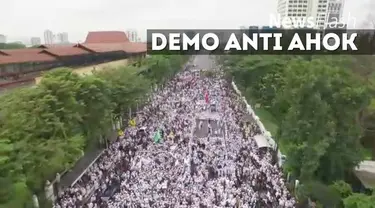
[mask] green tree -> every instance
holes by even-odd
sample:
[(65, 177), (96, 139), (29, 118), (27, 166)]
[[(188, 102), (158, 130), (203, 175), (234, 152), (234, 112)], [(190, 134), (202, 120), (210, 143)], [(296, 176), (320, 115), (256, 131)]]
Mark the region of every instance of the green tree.
[(335, 181), (332, 185), (331, 183), (330, 188), (340, 194), (341, 198), (346, 198), (350, 196), (353, 193), (352, 188), (349, 184), (344, 181), (340, 180), (341, 181)]
[(24, 44), (16, 42), (13, 42), (9, 43), (0, 43), (0, 49), (19, 49), (26, 48), (26, 46)]
[(341, 198), (339, 194), (324, 184), (320, 182), (316, 181), (308, 181), (298, 187), (297, 192), (298, 199), (302, 201), (305, 200), (309, 199), (320, 204), (324, 207), (337, 208), (341, 207)]
[[(222, 56), (218, 59), (224, 66), (225, 70), (232, 76), (241, 90), (251, 102), (273, 114), (277, 121), (279, 133), (274, 136), (287, 157), (285, 168), (300, 180), (304, 186), (315, 192), (326, 192), (321, 190), (334, 190), (345, 198), (351, 193), (350, 187), (341, 181), (335, 183), (329, 187), (325, 185), (331, 184), (335, 181), (345, 179), (347, 174), (363, 159), (363, 150), (360, 139), (364, 133), (359, 121), (364, 108), (368, 108), (374, 89), (369, 81), (365, 82), (363, 78), (353, 73), (352, 66), (357, 63), (355, 58), (346, 56), (311, 56), (307, 58), (302, 56), (232, 56)], [(329, 202), (311, 194), (307, 196), (315, 199), (324, 207)], [(373, 120), (369, 120), (365, 122), (369, 127)], [(369, 135), (369, 139), (372, 143), (375, 137)]]
[[(61, 172), (72, 167), (77, 160), (83, 155), (84, 149), (98, 142), (97, 138), (105, 137), (111, 130), (113, 116), (123, 116), (127, 109), (145, 101), (153, 82), (163, 80), (177, 72), (183, 62), (187, 58), (177, 57), (152, 57), (144, 61), (144, 64), (154, 63), (154, 59), (160, 59), (165, 70), (149, 71), (143, 75), (139, 75), (140, 68), (127, 66), (97, 72), (92, 75), (83, 77), (78, 75), (68, 68), (59, 68), (45, 73), (39, 85), (29, 88), (17, 89), (2, 96), (0, 103), (0, 208), (17, 207), (24, 207), (30, 205), (32, 193), (43, 196), (45, 180), (52, 180), (57, 172)], [(150, 74), (155, 74), (159, 80), (154, 79)], [(42, 196), (40, 202), (44, 201)]]
[[(114, 104), (111, 99), (111, 90), (108, 83), (104, 80), (96, 76), (88, 76), (81, 80), (80, 81), (80, 87), (78, 90), (77, 97), (78, 101), (84, 105), (84, 107), (81, 124), (83, 132), (87, 139), (91, 140), (94, 138), (98, 139), (108, 134), (111, 128), (112, 114), (114, 108)], [(91, 143), (88, 140), (87, 143)], [(93, 142), (94, 145), (97, 142)]]
[(375, 196), (370, 196), (363, 194), (359, 193), (355, 193), (344, 199), (344, 202), (345, 208), (374, 208), (375, 206)]

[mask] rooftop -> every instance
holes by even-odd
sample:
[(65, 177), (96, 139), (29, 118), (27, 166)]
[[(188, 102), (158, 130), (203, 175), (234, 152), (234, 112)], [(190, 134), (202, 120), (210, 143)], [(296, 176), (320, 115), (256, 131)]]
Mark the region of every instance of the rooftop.
[(126, 32), (118, 31), (95, 31), (93, 32), (89, 32), (86, 38), (85, 44), (95, 43), (120, 43), (129, 42), (129, 40), (125, 33)]
[(136, 53), (144, 53), (148, 50), (145, 43), (138, 43), (130, 42), (125, 33), (120, 31), (97, 31), (95, 32), (89, 32), (86, 39), (85, 43), (81, 44), (74, 44), (50, 45), (46, 44), (42, 45), (37, 48), (16, 49), (4, 50), (0, 50), (0, 65), (21, 63), (34, 62), (44, 62), (57, 60), (59, 57), (74, 56), (83, 55), (93, 53), (101, 53), (121, 51), (129, 54)]

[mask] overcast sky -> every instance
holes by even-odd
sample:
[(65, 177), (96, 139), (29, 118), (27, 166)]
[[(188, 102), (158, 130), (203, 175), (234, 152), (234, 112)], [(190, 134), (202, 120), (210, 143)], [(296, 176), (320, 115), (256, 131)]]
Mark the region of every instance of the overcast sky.
[[(277, 0), (65, 0), (61, 1), (49, 0), (1, 0), (0, 19), (0, 33), (7, 36), (8, 40), (27, 39), (31, 37), (41, 37), (43, 42), (43, 34), (44, 30), (49, 29), (55, 33), (60, 32), (69, 32), (69, 41), (73, 42), (84, 41), (88, 31), (109, 30), (119, 30), (124, 31), (128, 29), (135, 29), (143, 37), (145, 37), (145, 30), (155, 28), (237, 28), (241, 26), (258, 25), (269, 25), (270, 14), (275, 14), (276, 10)], [(372, 0), (346, 0), (344, 12), (344, 20), (350, 12), (350, 16), (357, 18), (357, 26), (364, 20), (369, 11), (367, 3)]]

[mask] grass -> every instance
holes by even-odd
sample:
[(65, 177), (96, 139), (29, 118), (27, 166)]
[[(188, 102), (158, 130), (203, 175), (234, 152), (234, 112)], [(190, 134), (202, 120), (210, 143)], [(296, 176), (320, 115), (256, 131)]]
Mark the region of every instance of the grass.
[(272, 114), (264, 108), (260, 107), (261, 108), (254, 108), (254, 110), (255, 114), (259, 117), (264, 126), (271, 134), (271, 135), (275, 136), (277, 133), (279, 127), (276, 120)]
[(249, 100), (251, 99), (247, 99), (249, 104), (251, 103), (251, 107), (252, 106), (255, 113), (263, 124), (266, 130), (270, 132), (274, 140), (277, 141), (278, 145), (280, 150), (285, 155), (287, 150), (281, 142), (278, 142), (276, 137), (279, 127), (278, 121), (277, 120), (266, 108), (260, 107), (255, 107), (256, 105)]

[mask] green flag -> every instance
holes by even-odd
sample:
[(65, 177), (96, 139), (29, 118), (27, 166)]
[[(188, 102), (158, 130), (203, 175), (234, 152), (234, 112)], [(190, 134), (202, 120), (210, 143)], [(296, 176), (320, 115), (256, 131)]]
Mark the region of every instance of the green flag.
[(161, 134), (159, 129), (155, 134), (154, 137), (154, 142), (156, 143), (160, 143), (161, 139)]

